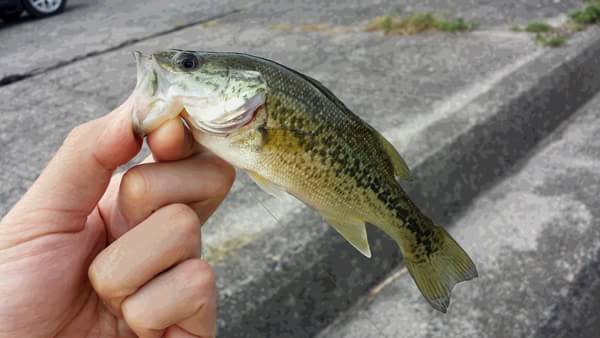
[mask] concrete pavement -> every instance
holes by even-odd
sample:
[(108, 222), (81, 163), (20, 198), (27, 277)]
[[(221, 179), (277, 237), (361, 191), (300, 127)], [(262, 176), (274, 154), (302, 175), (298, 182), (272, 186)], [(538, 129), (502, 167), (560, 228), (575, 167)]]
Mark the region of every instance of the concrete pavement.
[(244, 1), (210, 1), (180, 0), (176, 2), (152, 1), (122, 1), (114, 0), (104, 1), (74, 0), (69, 2), (63, 14), (40, 20), (25, 20), (12, 24), (4, 23), (4, 27), (0, 26), (0, 83), (13, 81), (21, 76), (29, 76), (60, 66), (70, 64), (78, 60), (117, 49), (140, 40), (147, 39), (232, 13), (253, 3)]
[[(187, 18), (182, 26), (174, 25), (172, 17), (153, 2), (142, 8), (136, 1), (127, 13), (115, 13), (116, 4), (86, 13), (91, 28), (111, 20), (112, 32), (87, 30), (74, 14), (1, 28), (1, 40), (16, 46), (20, 38), (36, 39), (37, 23), (53, 34), (32, 43), (40, 50), (49, 49), (48, 59), (26, 48), (0, 49), (0, 71), (32, 73), (31, 69), (43, 67), (37, 75), (0, 87), (0, 215), (4, 213), (30, 185), (72, 126), (108, 112), (133, 90), (135, 71), (131, 50), (147, 51), (172, 47), (192, 49), (242, 51), (269, 57), (315, 77), (333, 90), (352, 110), (379, 129), (396, 145), (414, 171), (416, 181), (408, 188), (418, 203), (444, 225), (486, 186), (525, 155), (528, 150), (598, 89), (598, 80), (593, 76), (583, 82), (579, 77), (589, 66), (597, 31), (583, 33), (561, 50), (548, 50), (535, 45), (530, 36), (508, 30), (511, 23), (558, 15), (578, 6), (579, 1), (457, 1), (450, 9), (446, 1), (402, 1), (408, 9), (433, 10), (478, 20), (483, 24), (480, 30), (466, 34), (426, 34), (410, 37), (389, 37), (361, 31), (368, 19), (394, 9), (400, 3), (392, 1), (324, 3), (314, 0), (285, 2), (273, 1), (251, 3), (225, 3), (229, 9), (211, 7), (212, 3), (182, 1), (179, 14)], [(323, 224), (319, 217), (296, 202), (275, 200), (263, 193), (244, 175), (240, 175), (229, 198), (203, 228), (204, 254), (215, 264), (220, 292), (220, 327), (222, 336), (309, 336), (317, 333), (399, 263), (399, 254), (387, 239), (375, 232), (371, 237), (375, 259), (365, 260)], [(476, 172), (487, 151), (492, 154), (511, 150), (505, 158), (486, 160), (497, 168), (483, 175)], [(65, 19), (65, 36), (77, 42), (57, 45), (55, 25)], [(505, 134), (523, 138), (514, 142), (483, 143), (487, 139), (499, 140)], [(104, 44), (84, 41), (98, 32)], [(203, 14), (187, 16), (196, 5)], [(203, 20), (214, 16), (222, 18), (208, 24)], [(520, 116), (530, 116), (533, 125), (526, 124)], [(529, 135), (521, 133), (532, 128), (537, 130)]]

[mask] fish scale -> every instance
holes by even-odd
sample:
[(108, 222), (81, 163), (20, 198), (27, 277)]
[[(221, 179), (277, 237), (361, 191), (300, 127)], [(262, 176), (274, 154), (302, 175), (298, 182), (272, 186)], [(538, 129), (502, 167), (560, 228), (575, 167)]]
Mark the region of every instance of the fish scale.
[[(165, 107), (183, 107), (182, 115), (190, 127), (196, 141), (237, 167), (244, 170), (265, 190), (275, 195), (289, 193), (316, 210), (347, 240), (369, 258), (371, 254), (367, 237), (366, 223), (377, 226), (397, 242), (409, 271), (421, 293), (435, 309), (445, 312), (449, 304), (451, 290), (456, 283), (477, 277), (476, 267), (466, 253), (442, 227), (436, 225), (418, 209), (403, 190), (397, 180), (408, 177), (408, 168), (393, 146), (380, 134), (346, 107), (331, 91), (314, 79), (273, 61), (245, 54), (171, 50), (153, 54), (149, 59), (138, 55), (138, 86), (135, 93), (143, 103), (159, 101)], [(164, 115), (141, 107), (133, 116), (138, 130), (149, 132), (157, 123), (174, 117), (174, 108), (165, 110)], [(142, 69), (162, 83), (153, 87), (152, 81), (145, 81)], [(258, 108), (253, 104), (237, 106), (239, 102), (253, 102), (262, 99)], [(224, 119), (222, 132), (215, 116)], [(192, 65), (193, 69), (177, 69), (183, 64)], [(219, 111), (228, 106), (234, 107), (233, 111)], [(202, 127), (210, 123), (210, 129)]]

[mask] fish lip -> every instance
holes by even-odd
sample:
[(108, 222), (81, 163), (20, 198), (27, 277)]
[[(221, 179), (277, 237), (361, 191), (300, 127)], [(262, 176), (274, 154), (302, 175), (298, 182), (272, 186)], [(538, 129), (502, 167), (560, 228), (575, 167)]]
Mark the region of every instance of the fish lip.
[[(143, 136), (155, 128), (161, 117), (156, 115), (156, 107), (171, 107), (170, 100), (160, 93), (160, 83), (168, 81), (163, 70), (156, 60), (153, 54), (146, 55), (139, 51), (134, 51), (133, 56), (135, 60), (137, 69), (137, 81), (136, 86), (133, 92), (132, 119), (133, 129), (137, 136)], [(173, 113), (165, 115), (165, 119), (172, 117)], [(177, 114), (181, 114), (181, 109)]]
[(165, 81), (168, 77), (166, 72), (163, 68), (157, 61), (154, 54), (150, 54), (146, 55), (141, 52), (136, 50), (133, 54), (135, 60), (137, 73), (137, 80), (135, 90), (143, 90), (142, 85), (146, 82), (151, 78), (153, 78), (153, 92), (149, 95), (154, 96), (158, 88), (159, 78)]
[(148, 68), (146, 65), (145, 60), (143, 60), (147, 57), (140, 51), (137, 50), (133, 52), (133, 54), (136, 65), (136, 74), (137, 78), (136, 85), (135, 89), (138, 90), (144, 81), (146, 70), (147, 72)]
[(141, 51), (137, 50), (132, 53), (136, 62), (136, 65), (140, 65), (142, 59), (144, 55)]

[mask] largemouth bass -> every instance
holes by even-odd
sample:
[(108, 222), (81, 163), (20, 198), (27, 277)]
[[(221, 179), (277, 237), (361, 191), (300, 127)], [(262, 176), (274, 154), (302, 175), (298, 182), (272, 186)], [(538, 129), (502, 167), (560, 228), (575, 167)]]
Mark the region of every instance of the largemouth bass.
[(143, 136), (169, 119), (181, 116), (189, 126), (196, 141), (233, 165), (247, 172), (259, 186), (273, 195), (290, 194), (313, 208), (351, 244), (367, 257), (371, 256), (365, 224), (377, 226), (397, 242), (404, 258), (406, 266), (421, 293), (435, 309), (446, 313), (452, 288), (456, 283), (475, 278), (478, 273), (471, 259), (444, 228), (436, 225), (416, 207), (397, 181), (409, 177), (409, 169), (394, 147), (379, 133), (357, 116), (329, 90), (316, 80), (273, 61), (245, 54), (168, 50), (146, 56), (136, 51), (138, 82), (134, 92), (135, 102), (132, 118), (135, 130)]

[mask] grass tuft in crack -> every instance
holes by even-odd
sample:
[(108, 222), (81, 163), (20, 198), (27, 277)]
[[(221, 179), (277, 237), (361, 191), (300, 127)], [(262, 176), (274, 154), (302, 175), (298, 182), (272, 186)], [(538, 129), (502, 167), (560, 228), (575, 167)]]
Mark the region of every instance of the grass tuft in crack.
[[(553, 47), (558, 47), (564, 45), (566, 42), (574, 33), (585, 30), (589, 26), (595, 24), (600, 23), (600, 0), (586, 1), (588, 4), (584, 9), (571, 13), (568, 21), (557, 27), (553, 27), (543, 22), (530, 22), (525, 29), (526, 32), (535, 33), (535, 41), (542, 46)], [(522, 30), (522, 28), (518, 26), (514, 26), (510, 30), (517, 32)]]
[(548, 47), (559, 47), (563, 45), (564, 45), (567, 40), (567, 37), (558, 35), (536, 34), (535, 39), (540, 45)]
[(456, 33), (470, 31), (474, 30), (478, 25), (473, 22), (468, 22), (461, 18), (451, 20), (447, 20), (432, 13), (415, 13), (408, 16), (402, 17), (394, 15), (387, 15), (378, 17), (369, 22), (366, 29), (368, 31), (382, 31), (386, 35), (411, 35), (426, 32), (432, 32), (436, 31)]
[(525, 29), (526, 32), (535, 33), (542, 33), (549, 32), (553, 29), (552, 28), (549, 24), (542, 22), (530, 22)]
[(590, 3), (585, 9), (571, 13), (571, 19), (575, 22), (582, 25), (588, 25), (598, 23), (600, 22), (600, 1), (595, 1), (597, 2)]
[(523, 28), (521, 26), (517, 25), (514, 25), (510, 27), (510, 30), (513, 32), (523, 32)]

